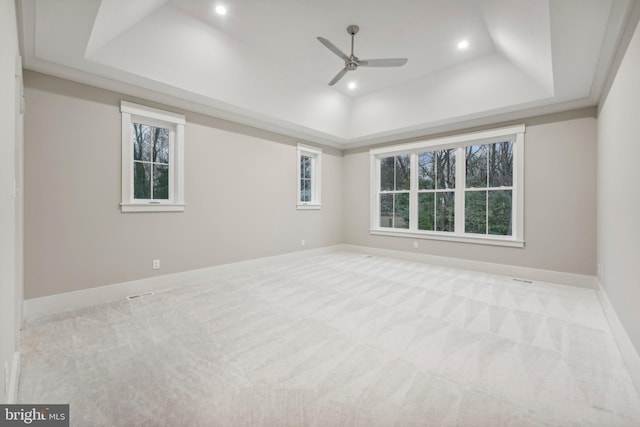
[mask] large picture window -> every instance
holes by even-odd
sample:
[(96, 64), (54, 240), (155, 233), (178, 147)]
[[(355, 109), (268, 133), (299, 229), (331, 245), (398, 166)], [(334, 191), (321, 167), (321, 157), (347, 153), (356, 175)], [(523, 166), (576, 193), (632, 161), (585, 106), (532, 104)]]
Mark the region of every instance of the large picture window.
[(122, 197), (121, 208), (123, 212), (146, 211), (184, 211), (184, 160), (183, 151), (184, 127), (185, 121), (184, 116), (122, 101), (121, 105), (122, 119)]
[(523, 180), (524, 126), (507, 128), (370, 150), (372, 175), (371, 182), (371, 233), (514, 246), (523, 246)]

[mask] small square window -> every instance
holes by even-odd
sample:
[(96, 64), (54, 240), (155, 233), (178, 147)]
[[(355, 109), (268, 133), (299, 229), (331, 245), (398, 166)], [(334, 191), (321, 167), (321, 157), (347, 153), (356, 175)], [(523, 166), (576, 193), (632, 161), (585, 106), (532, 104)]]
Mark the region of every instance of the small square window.
[(317, 148), (306, 146), (302, 144), (298, 144), (297, 149), (298, 156), (297, 168), (298, 172), (297, 185), (298, 189), (297, 194), (297, 209), (321, 209), (321, 160), (322, 150)]

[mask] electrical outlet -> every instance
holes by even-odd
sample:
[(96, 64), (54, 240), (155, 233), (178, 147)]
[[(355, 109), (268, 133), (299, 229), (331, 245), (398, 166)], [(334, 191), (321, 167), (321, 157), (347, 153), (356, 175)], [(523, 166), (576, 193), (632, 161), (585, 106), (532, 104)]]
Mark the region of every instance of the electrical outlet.
[(416, 241), (414, 241), (413, 244), (413, 248), (416, 249), (419, 247), (419, 243)]
[(156, 260), (153, 260), (152, 266), (154, 270), (156, 269), (160, 269), (160, 260), (158, 259), (154, 259)]
[(301, 241), (301, 246), (305, 246), (306, 244), (306, 242), (303, 238)]

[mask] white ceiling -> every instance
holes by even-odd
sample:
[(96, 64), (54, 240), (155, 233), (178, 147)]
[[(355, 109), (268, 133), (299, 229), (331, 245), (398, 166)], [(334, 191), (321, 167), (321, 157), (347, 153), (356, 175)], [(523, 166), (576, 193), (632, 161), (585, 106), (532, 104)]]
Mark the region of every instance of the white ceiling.
[[(411, 137), (465, 126), (592, 105), (596, 105), (634, 0), (320, 0), (21, 0), (23, 62), (27, 68), (126, 93), (312, 141), (344, 148)], [(351, 39), (345, 28), (352, 23), (361, 26), (355, 40), (355, 53), (359, 58), (406, 57), (409, 63), (401, 68), (361, 68), (349, 73), (332, 88), (326, 84), (345, 64), (315, 38), (322, 35), (349, 54)], [(224, 4), (229, 12), (224, 16), (215, 15), (214, 6)], [(457, 49), (457, 42), (466, 38), (470, 47), (464, 51)], [(357, 82), (356, 90), (346, 88), (350, 81)]]

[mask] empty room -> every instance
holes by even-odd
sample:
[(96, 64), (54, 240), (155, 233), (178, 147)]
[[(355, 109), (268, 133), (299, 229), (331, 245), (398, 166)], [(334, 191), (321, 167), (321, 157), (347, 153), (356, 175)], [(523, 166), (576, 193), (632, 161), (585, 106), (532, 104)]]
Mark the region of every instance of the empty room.
[(640, 0), (329, 0), (320, 2), (288, 0), (0, 0), (0, 237), (0, 425), (135, 426), (510, 426), (640, 426), (640, 190), (640, 27)]

